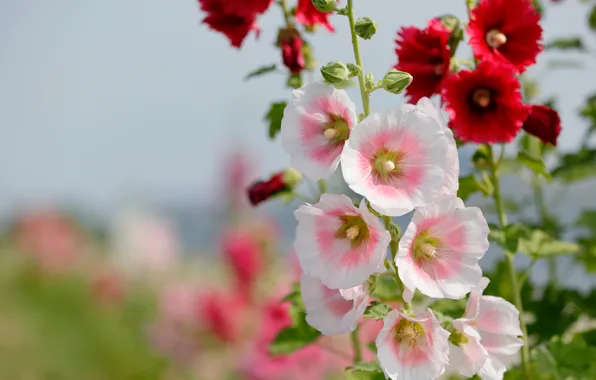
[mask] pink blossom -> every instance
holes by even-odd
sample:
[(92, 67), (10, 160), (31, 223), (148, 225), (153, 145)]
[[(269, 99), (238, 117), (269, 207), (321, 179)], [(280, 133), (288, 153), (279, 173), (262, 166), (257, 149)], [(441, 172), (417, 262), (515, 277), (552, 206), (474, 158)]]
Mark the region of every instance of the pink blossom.
[(384, 262), (388, 245), (391, 239), (389, 232), (385, 230), (381, 222), (368, 209), (364, 200), (360, 203), (360, 207), (355, 207), (350, 198), (344, 195), (330, 194), (323, 194), (319, 202), (314, 205), (302, 205), (295, 213), (298, 223), (294, 247), (303, 270), (306, 274), (319, 278), (326, 287), (333, 289), (346, 289), (361, 285), (374, 273), (381, 273), (386, 270)]
[(238, 290), (245, 294), (250, 295), (256, 280), (264, 268), (262, 247), (253, 235), (250, 230), (243, 230), (238, 228), (230, 230), (223, 235), (222, 244), (222, 248), (224, 256), (232, 269)]
[(441, 195), (447, 172), (453, 170), (455, 162), (445, 159), (455, 142), (448, 134), (442, 120), (437, 117), (438, 113), (429, 103), (422, 106), (405, 105), (380, 114), (372, 114), (357, 125), (352, 132), (341, 157), (343, 175), (346, 182), (353, 191), (366, 197), (376, 211), (392, 216), (400, 216), (416, 208), (429, 204)]
[(308, 177), (315, 180), (327, 177), (337, 168), (342, 151), (352, 129), (357, 124), (357, 117), (354, 104), (349, 98), (346, 92), (335, 88), (331, 85), (316, 83), (311, 83), (293, 91), (291, 103), (285, 109), (281, 128), (282, 144), (284, 148), (291, 156), (291, 162), (293, 167)]
[(416, 210), (411, 222), (399, 243), (399, 248), (395, 260), (400, 277), (409, 290), (419, 289), (425, 295), (436, 298), (463, 298), (478, 282), (483, 274), (478, 262), (489, 247), (488, 236), (489, 230), (488, 225), (480, 209), (476, 207), (465, 207), (462, 199), (451, 196), (443, 198), (436, 202)]
[(391, 311), (384, 319), (384, 325), (376, 340), (377, 352), (381, 366), (387, 376), (393, 380), (426, 380), (435, 379), (443, 373), (448, 362), (448, 341), (449, 333), (441, 327), (440, 323), (429, 308), (425, 313), (412, 317), (395, 310)]

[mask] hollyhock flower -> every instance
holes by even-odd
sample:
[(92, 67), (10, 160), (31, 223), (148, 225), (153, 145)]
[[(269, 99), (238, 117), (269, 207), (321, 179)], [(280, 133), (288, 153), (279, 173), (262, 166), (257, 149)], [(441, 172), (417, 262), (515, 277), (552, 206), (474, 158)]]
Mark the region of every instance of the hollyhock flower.
[(354, 104), (349, 98), (345, 91), (336, 89), (331, 85), (316, 83), (310, 83), (292, 92), (292, 100), (285, 109), (282, 121), (281, 134), (283, 147), (291, 156), (292, 166), (312, 179), (321, 179), (331, 174), (338, 166), (340, 157), (346, 141), (350, 136), (352, 129), (357, 124), (357, 117)]
[(274, 0), (219, 0), (219, 1), (226, 12), (242, 16), (250, 16), (256, 14), (262, 14), (266, 12)]
[(476, 57), (481, 60), (490, 60), (501, 63), (511, 64), (519, 72), (523, 72), (529, 66), (536, 63), (536, 57), (544, 48), (540, 41), (542, 37), (542, 29), (540, 25), (540, 16), (530, 0), (481, 0), (471, 13), (467, 32), (470, 38), (470, 44)]
[(337, 335), (347, 333), (353, 331), (356, 327), (365, 310), (368, 303), (368, 286), (366, 283), (349, 289), (330, 289), (323, 285), (318, 279), (303, 273), (301, 280), (301, 293), (304, 301), (306, 312), (306, 319), (307, 323), (318, 330), (325, 335)]
[(293, 28), (281, 29), (278, 38), (278, 42), (281, 49), (283, 62), (292, 74), (299, 74), (306, 66), (305, 58), (303, 52), (303, 48), (304, 42), (301, 37), (299, 31)]
[(264, 266), (262, 249), (258, 242), (249, 231), (244, 231), (239, 229), (235, 229), (224, 234), (222, 241), (222, 250), (225, 258), (231, 267), (233, 271), (238, 290), (250, 296), (254, 284), (257, 278), (262, 271)]
[(442, 120), (437, 119), (438, 112), (430, 113), (426, 107), (406, 105), (380, 114), (373, 114), (365, 119), (354, 129), (341, 157), (343, 175), (346, 182), (352, 190), (366, 197), (374, 209), (386, 215), (401, 216), (415, 208), (428, 204), (439, 196), (445, 181), (446, 171), (451, 170), (452, 161), (444, 159), (454, 142), (448, 138)]
[(442, 328), (440, 322), (429, 308), (425, 313), (412, 317), (395, 310), (391, 311), (384, 319), (384, 325), (376, 340), (377, 353), (382, 369), (391, 380), (429, 379), (435, 379), (443, 373), (448, 362), (448, 342), (449, 332)]
[(298, 3), (296, 11), (295, 18), (296, 22), (310, 28), (313, 28), (320, 24), (324, 26), (328, 31), (333, 32), (335, 31), (334, 27), (330, 24), (329, 18), (331, 13), (322, 12), (316, 9), (312, 1), (313, 0), (298, 0)]
[(478, 373), (482, 379), (491, 380), (501, 380), (507, 369), (505, 363), (515, 355), (524, 344), (523, 340), (519, 338), (522, 334), (520, 327), (519, 312), (513, 305), (502, 298), (482, 295), (483, 291), (489, 282), (487, 278), (482, 278), (477, 286), (470, 295), (463, 318), (453, 321), (453, 325), (456, 330), (455, 337), (450, 339), (452, 343), (450, 347), (453, 364), (466, 376), (471, 376)]
[(383, 273), (386, 269), (384, 263), (388, 245), (391, 240), (389, 232), (385, 230), (379, 219), (368, 210), (365, 200), (361, 202), (359, 208), (355, 207), (350, 198), (345, 195), (329, 194), (323, 194), (319, 202), (314, 205), (303, 205), (294, 212), (298, 222), (294, 247), (303, 270), (306, 274), (319, 278), (326, 287), (333, 289), (348, 289), (362, 284), (374, 273)]
[(230, 294), (219, 292), (213, 292), (205, 295), (199, 300), (199, 316), (203, 323), (203, 325), (208, 331), (221, 340), (227, 342), (234, 342), (238, 340), (241, 332), (242, 313), (246, 305), (245, 299), (242, 295)]
[(464, 70), (450, 76), (444, 81), (443, 99), (446, 104), (446, 108), (451, 117), (450, 127), (454, 130), (455, 135), (465, 142), (484, 143), (506, 143), (513, 140), (521, 128), (529, 112), (529, 108), (522, 103), (522, 98), (519, 82), (510, 66), (483, 60), (474, 71)]
[[(238, 13), (234, 12), (230, 12), (230, 8), (226, 1), (216, 0), (198, 0), (202, 10), (206, 12), (206, 16), (202, 22), (206, 24), (213, 30), (224, 34), (230, 41), (232, 47), (240, 48), (245, 38), (251, 31), (255, 31), (258, 37), (260, 31), (257, 22), (257, 13), (244, 11)], [(237, 10), (242, 8), (236, 7)]]
[(410, 291), (418, 289), (425, 295), (435, 298), (447, 298), (458, 299), (463, 297), (475, 287), (482, 275), (478, 262), (489, 247), (488, 236), (489, 230), (488, 225), (480, 209), (476, 207), (465, 207), (462, 199), (452, 196), (443, 198), (427, 206), (416, 209), (411, 222), (399, 243), (398, 251), (395, 259), (400, 277)]
[(414, 27), (404, 27), (398, 33), (396, 53), (399, 61), (394, 67), (398, 70), (410, 73), (414, 78), (412, 82), (405, 90), (406, 95), (410, 103), (416, 103), (421, 97), (429, 97), (440, 92), (443, 80), (449, 72), (451, 51), (448, 46), (450, 32), (437, 18), (430, 19), (425, 30)]
[(542, 105), (532, 105), (530, 114), (525, 121), (522, 127), (526, 132), (539, 138), (545, 144), (549, 143), (556, 146), (558, 137), (561, 131), (561, 121), (558, 112), (549, 107)]
[(457, 147), (452, 130), (446, 125), (446, 124), (439, 110), (437, 109), (429, 98), (423, 97), (418, 100), (416, 106), (425, 113), (439, 121), (443, 127), (446, 137), (449, 142), (446, 156), (445, 157), (446, 166), (445, 177), (443, 184), (439, 192), (441, 196), (456, 196), (459, 188), (459, 157)]

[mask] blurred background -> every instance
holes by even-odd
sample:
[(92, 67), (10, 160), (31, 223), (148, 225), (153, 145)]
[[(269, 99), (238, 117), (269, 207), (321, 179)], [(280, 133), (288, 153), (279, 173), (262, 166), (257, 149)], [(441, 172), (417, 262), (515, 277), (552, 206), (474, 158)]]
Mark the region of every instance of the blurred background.
[[(257, 345), (270, 327), (287, 324), (287, 311), (272, 300), (288, 291), (295, 274), (292, 258), (293, 208), (277, 200), (251, 210), (243, 190), (252, 182), (288, 167), (289, 158), (279, 143), (268, 139), (264, 116), (271, 102), (289, 98), (285, 75), (274, 73), (256, 80), (244, 81), (246, 74), (257, 67), (282, 61), (274, 42), (283, 18), (275, 6), (258, 19), (261, 36), (250, 35), (239, 50), (231, 48), (227, 40), (201, 24), (203, 15), (195, 1), (4, 1), (0, 1), (0, 123), (4, 137), (0, 141), (0, 225), (3, 233), (0, 272), (0, 370), (2, 379), (226, 379), (205, 369), (212, 356), (199, 355), (202, 346), (234, 341), (232, 356), (248, 363), (238, 371), (250, 379), (283, 379), (275, 370), (289, 365), (267, 362), (268, 374), (255, 374), (245, 368), (265, 358), (242, 355), (240, 347)], [(577, 112), (596, 85), (595, 42), (586, 22), (587, 5), (577, 0), (545, 2), (544, 40), (567, 35), (585, 37), (591, 58), (572, 52), (542, 54), (527, 76), (540, 81), (542, 99), (555, 96), (564, 127), (557, 146), (564, 152), (577, 149), (589, 124)], [(442, 0), (396, 1), (357, 1), (357, 14), (373, 17), (379, 26), (376, 36), (362, 45), (365, 67), (379, 76), (395, 64), (394, 40), (398, 29), (405, 25), (423, 26), (428, 18), (447, 13), (465, 18), (465, 1)], [(594, 180), (562, 187), (556, 183), (546, 189), (547, 203), (558, 219), (573, 221), (586, 205), (593, 205)], [(322, 30), (310, 39), (318, 63), (353, 60), (347, 22), (334, 16), (335, 34)], [(583, 269), (564, 261), (559, 277), (571, 287), (588, 289), (594, 282)], [(329, 341), (330, 349), (291, 359), (294, 366), (316, 357), (330, 373), (345, 365), (340, 355), (328, 354), (338, 342)], [(372, 97), (372, 109), (382, 110), (403, 102), (403, 97), (376, 93)], [(507, 194), (519, 201), (530, 194), (525, 182), (508, 177)], [(226, 325), (235, 307), (255, 317), (249, 326)], [(473, 150), (463, 149), (462, 174), (471, 169), (466, 167)], [(540, 283), (546, 268), (538, 265), (532, 276)], [(344, 188), (340, 178), (332, 179), (332, 189)], [(486, 205), (482, 197), (471, 197), (470, 204)], [(264, 288), (255, 300), (252, 285)], [(532, 218), (537, 214), (530, 206), (525, 217)], [(492, 260), (488, 254), (482, 263), (489, 268)], [(218, 338), (191, 338), (209, 333)], [(316, 187), (305, 184), (305, 193)]]

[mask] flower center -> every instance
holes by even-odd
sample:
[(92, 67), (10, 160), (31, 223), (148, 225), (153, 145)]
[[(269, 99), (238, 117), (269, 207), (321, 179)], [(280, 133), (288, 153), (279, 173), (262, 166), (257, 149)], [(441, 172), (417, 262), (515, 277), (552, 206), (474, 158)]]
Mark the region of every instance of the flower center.
[(422, 326), (418, 323), (410, 321), (404, 318), (396, 325), (395, 330), (394, 337), (398, 343), (405, 343), (412, 347), (417, 345), (419, 341), (423, 336), (424, 330)]
[(427, 233), (422, 233), (416, 240), (413, 247), (413, 255), (415, 260), (420, 262), (421, 261), (431, 260), (435, 258), (438, 254), (437, 247), (441, 243), (436, 239), (429, 237)]
[(463, 332), (456, 330), (451, 333), (449, 337), (449, 341), (453, 344), (457, 346), (468, 343), (469, 339), (468, 338)]
[(359, 229), (355, 224), (347, 229), (345, 233), (347, 238), (351, 240), (354, 240), (359, 234)]
[(440, 65), (436, 65), (434, 68), (435, 75), (440, 76), (442, 76), (444, 74), (443, 71), (443, 66), (441, 63)]
[(339, 141), (343, 141), (348, 139), (350, 132), (347, 122), (340, 117), (335, 115), (331, 115), (331, 122), (325, 126), (323, 134), (328, 140)]
[(372, 161), (373, 171), (378, 174), (381, 178), (386, 179), (391, 176), (398, 175), (400, 172), (398, 164), (402, 159), (402, 154), (395, 152), (379, 152)]
[(486, 35), (485, 39), (488, 45), (492, 47), (493, 48), (498, 48), (503, 45), (507, 42), (507, 38), (506, 35), (495, 29), (489, 31)]
[(366, 223), (361, 216), (357, 215), (351, 215), (347, 214), (339, 217), (342, 224), (335, 233), (335, 237), (338, 239), (348, 239), (350, 242), (353, 248), (360, 246), (362, 243), (367, 241), (369, 237), (369, 229)]
[(489, 90), (485, 88), (479, 88), (474, 91), (472, 95), (472, 99), (475, 104), (482, 108), (487, 108), (491, 103), (491, 94)]

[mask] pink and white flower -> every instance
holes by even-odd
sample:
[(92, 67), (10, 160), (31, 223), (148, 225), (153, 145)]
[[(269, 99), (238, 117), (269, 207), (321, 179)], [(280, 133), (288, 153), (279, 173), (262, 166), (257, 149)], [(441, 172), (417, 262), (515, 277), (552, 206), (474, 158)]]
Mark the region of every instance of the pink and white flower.
[(387, 377), (393, 380), (419, 380), (434, 379), (443, 374), (448, 363), (448, 342), (449, 332), (442, 328), (440, 322), (429, 308), (425, 313), (414, 317), (409, 316), (397, 310), (392, 311), (384, 318), (384, 325), (376, 340), (377, 353), (381, 366)]
[(455, 145), (454, 140), (448, 138), (444, 124), (430, 103), (419, 106), (405, 105), (380, 114), (372, 114), (360, 123), (352, 132), (341, 158), (344, 179), (351, 189), (367, 198), (375, 210), (390, 216), (400, 216), (416, 208), (429, 204), (440, 196), (447, 172), (453, 168), (454, 162), (445, 159), (450, 149), (450, 145)]
[(440, 122), (443, 128), (446, 137), (449, 141), (448, 146), (447, 153), (445, 157), (446, 164), (445, 179), (440, 191), (440, 196), (456, 196), (459, 188), (459, 156), (453, 132), (447, 125), (439, 110), (437, 109), (429, 98), (423, 97), (417, 102), (416, 107), (417, 107), (427, 114)]
[(411, 222), (400, 241), (398, 250), (395, 260), (400, 278), (410, 291), (419, 290), (429, 297), (458, 299), (462, 298), (475, 287), (483, 274), (478, 262), (489, 247), (488, 236), (489, 230), (488, 225), (480, 209), (476, 207), (465, 207), (463, 201), (459, 198), (451, 196), (442, 198), (430, 205), (416, 209)]
[(391, 237), (389, 232), (385, 230), (380, 220), (369, 211), (364, 200), (360, 203), (360, 207), (355, 207), (350, 198), (346, 195), (328, 194), (323, 194), (319, 202), (313, 205), (302, 205), (294, 213), (298, 221), (294, 248), (303, 271), (307, 274), (321, 280), (322, 284), (331, 289), (348, 289), (365, 283), (371, 274), (385, 272), (386, 268), (384, 262)]
[(325, 335), (337, 335), (354, 331), (367, 306), (368, 300), (368, 283), (348, 289), (330, 289), (325, 286), (316, 278), (303, 273), (301, 277), (301, 292), (306, 311), (306, 320), (308, 324), (315, 328)]
[(483, 380), (502, 380), (507, 369), (506, 363), (511, 361), (524, 343), (519, 337), (523, 335), (520, 326), (519, 313), (515, 306), (500, 297), (481, 295), (489, 282), (487, 278), (482, 278), (478, 285), (471, 293), (466, 307), (466, 311), (463, 318), (453, 321), (453, 325), (458, 333), (458, 339), (450, 339), (459, 344), (451, 344), (450, 350), (452, 359), (462, 374), (468, 376), (478, 373)]
[(281, 128), (282, 144), (284, 148), (291, 156), (292, 166), (309, 178), (317, 180), (328, 176), (337, 168), (346, 140), (350, 137), (351, 131), (358, 121), (354, 104), (349, 98), (347, 93), (332, 86), (320, 83), (311, 83), (293, 91), (291, 101), (285, 109)]

